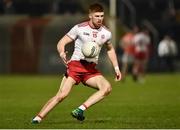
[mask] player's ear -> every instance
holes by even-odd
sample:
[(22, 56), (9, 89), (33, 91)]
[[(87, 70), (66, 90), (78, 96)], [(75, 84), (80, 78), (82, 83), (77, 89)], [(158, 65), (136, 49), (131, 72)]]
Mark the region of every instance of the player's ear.
[(90, 20), (92, 18), (92, 14), (90, 12), (89, 16)]

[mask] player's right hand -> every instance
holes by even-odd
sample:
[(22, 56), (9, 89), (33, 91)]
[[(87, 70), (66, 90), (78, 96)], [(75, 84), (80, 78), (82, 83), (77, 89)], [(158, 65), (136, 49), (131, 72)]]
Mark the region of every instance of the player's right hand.
[(62, 60), (64, 65), (67, 67), (67, 63), (68, 63), (66, 56), (66, 54), (69, 52), (65, 51), (67, 52), (62, 52), (61, 51), (60, 56)]

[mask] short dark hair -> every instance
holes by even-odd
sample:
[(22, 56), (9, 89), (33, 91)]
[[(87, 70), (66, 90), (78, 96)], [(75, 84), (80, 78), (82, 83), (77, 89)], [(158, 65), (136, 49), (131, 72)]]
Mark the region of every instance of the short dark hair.
[(104, 9), (102, 5), (98, 3), (93, 3), (95, 4), (91, 4), (89, 7), (89, 13), (96, 12), (104, 12)]

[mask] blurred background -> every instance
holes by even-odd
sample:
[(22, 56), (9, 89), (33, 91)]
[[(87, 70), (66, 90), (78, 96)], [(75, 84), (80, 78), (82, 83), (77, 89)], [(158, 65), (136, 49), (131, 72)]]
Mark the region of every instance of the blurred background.
[[(0, 0), (0, 74), (55, 74), (64, 73), (64, 66), (60, 60), (56, 48), (57, 43), (60, 38), (70, 30), (74, 25), (87, 19), (88, 8), (90, 4), (97, 2), (101, 3), (105, 8), (106, 15), (105, 24), (109, 27), (113, 34), (113, 43), (117, 52), (119, 61), (121, 66), (121, 57), (124, 51), (119, 46), (122, 36), (134, 26), (146, 27), (149, 31), (151, 40), (150, 52), (150, 56), (147, 67), (147, 72), (168, 72), (166, 71), (175, 72), (180, 71), (180, 36), (179, 38), (180, 30), (180, 0), (105, 0), (34, 0)], [(160, 57), (158, 54), (158, 47), (159, 43), (165, 35), (169, 35), (176, 43), (177, 54), (173, 58), (174, 66), (173, 71), (168, 69), (168, 65), (160, 63)], [(101, 60), (107, 57), (106, 56), (105, 51), (102, 51), (99, 64), (101, 70), (106, 73), (110, 73), (112, 70), (108, 60)], [(70, 56), (73, 47), (67, 47)]]

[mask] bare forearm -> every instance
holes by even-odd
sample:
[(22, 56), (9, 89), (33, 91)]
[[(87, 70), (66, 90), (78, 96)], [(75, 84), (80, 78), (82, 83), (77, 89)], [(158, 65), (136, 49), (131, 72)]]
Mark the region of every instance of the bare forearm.
[(114, 68), (114, 70), (116, 74), (115, 82), (116, 81), (120, 81), (121, 79), (121, 73), (119, 67), (117, 58), (114, 48), (110, 48), (112, 49), (109, 49), (107, 53), (108, 53), (109, 58), (111, 61)]
[(73, 39), (72, 39), (66, 35), (61, 39), (60, 39), (57, 45), (57, 49), (59, 53), (59, 55), (63, 61), (66, 66), (68, 60), (66, 58), (65, 46), (73, 41)]
[(116, 54), (114, 48), (111, 48), (110, 51), (109, 49), (107, 53), (110, 60), (113, 66), (113, 67), (117, 67), (118, 66), (118, 62)]
[(57, 50), (59, 53), (60, 54), (64, 52), (65, 52), (65, 42), (62, 42), (65, 40), (62, 39), (60, 40), (59, 41), (57, 45)]
[(60, 54), (65, 52), (65, 46), (73, 41), (73, 39), (72, 39), (66, 35), (61, 39), (60, 39), (57, 45), (57, 49), (59, 53)]

